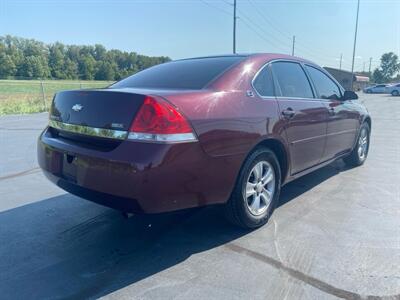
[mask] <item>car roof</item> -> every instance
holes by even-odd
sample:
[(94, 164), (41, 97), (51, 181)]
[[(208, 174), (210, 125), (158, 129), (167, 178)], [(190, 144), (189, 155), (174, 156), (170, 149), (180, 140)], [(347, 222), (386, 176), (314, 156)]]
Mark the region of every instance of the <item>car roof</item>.
[(261, 58), (265, 60), (286, 59), (299, 61), (311, 64), (316, 65), (315, 63), (306, 59), (300, 57), (277, 53), (238, 53), (236, 54), (227, 54), (215, 55), (205, 56), (186, 58), (174, 60), (175, 61), (189, 60), (200, 59), (214, 58), (235, 57), (252, 58), (254, 57)]

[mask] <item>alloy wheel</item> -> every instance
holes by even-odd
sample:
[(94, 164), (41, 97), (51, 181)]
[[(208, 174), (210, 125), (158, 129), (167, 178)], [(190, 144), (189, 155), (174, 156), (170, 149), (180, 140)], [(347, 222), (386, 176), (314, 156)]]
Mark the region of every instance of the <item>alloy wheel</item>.
[(368, 143), (369, 141), (368, 132), (366, 128), (362, 128), (362, 130), (361, 130), (358, 142), (358, 155), (361, 161), (365, 160), (366, 157), (368, 152)]
[(269, 162), (265, 161), (260, 161), (253, 167), (249, 175), (245, 186), (244, 195), (245, 202), (250, 213), (256, 216), (260, 216), (267, 210), (271, 203), (274, 195), (275, 189), (275, 172), (273, 166)]

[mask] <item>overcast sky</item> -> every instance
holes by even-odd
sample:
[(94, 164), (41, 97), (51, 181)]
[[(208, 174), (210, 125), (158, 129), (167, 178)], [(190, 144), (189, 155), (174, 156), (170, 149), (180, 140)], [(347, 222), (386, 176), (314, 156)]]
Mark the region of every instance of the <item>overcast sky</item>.
[[(0, 35), (8, 34), (28, 38), (32, 38), (49, 43), (59, 41), (68, 44), (91, 44), (100, 43), (107, 47), (150, 55), (166, 55), (174, 59), (188, 57), (230, 53), (232, 49), (232, 0), (170, 0), (148, 1), (98, 0), (94, 1), (58, 0), (0, 0)], [(238, 6), (237, 39), (237, 52), (268, 52), (291, 53), (292, 35), (296, 36), (296, 55), (307, 58), (325, 66), (339, 67), (339, 56), (343, 52), (343, 68), (350, 69), (354, 35), (357, 0), (328, 1), (330, 0), (306, 1), (237, 0)], [(368, 71), (369, 57), (373, 58), (373, 68), (377, 66), (382, 53), (392, 51), (400, 55), (400, 0), (386, 1), (375, 1), (361, 0), (358, 39), (356, 55), (356, 70), (362, 71), (363, 67)]]

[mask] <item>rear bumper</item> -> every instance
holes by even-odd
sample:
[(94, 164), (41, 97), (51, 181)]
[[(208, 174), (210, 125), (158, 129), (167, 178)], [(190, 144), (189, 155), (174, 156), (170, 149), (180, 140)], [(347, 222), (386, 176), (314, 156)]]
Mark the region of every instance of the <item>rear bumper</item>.
[(38, 139), (38, 161), (46, 176), (58, 186), (71, 193), (92, 201), (117, 209), (131, 212), (156, 213), (225, 202), (229, 198), (242, 162), (243, 156), (238, 155), (219, 157), (211, 157), (204, 153), (199, 143), (163, 144), (124, 141), (115, 148), (109, 151), (102, 151), (83, 147), (67, 140), (54, 138), (47, 128)]

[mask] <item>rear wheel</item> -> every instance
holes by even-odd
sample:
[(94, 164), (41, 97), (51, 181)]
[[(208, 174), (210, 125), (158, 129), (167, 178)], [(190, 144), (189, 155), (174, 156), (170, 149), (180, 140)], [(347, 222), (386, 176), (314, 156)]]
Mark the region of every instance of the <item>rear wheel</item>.
[(363, 123), (360, 129), (359, 134), (357, 141), (357, 143), (353, 150), (348, 157), (344, 158), (344, 162), (348, 165), (352, 167), (359, 166), (363, 164), (368, 156), (370, 139), (370, 128), (368, 124), (367, 123)]
[(393, 96), (399, 96), (399, 91), (397, 90), (393, 90), (391, 94)]
[(269, 148), (261, 148), (254, 151), (246, 160), (240, 172), (236, 185), (228, 202), (225, 207), (226, 215), (231, 222), (245, 228), (255, 228), (264, 225), (268, 220), (274, 209), (279, 197), (281, 181), (281, 173), (279, 163), (274, 153)]

